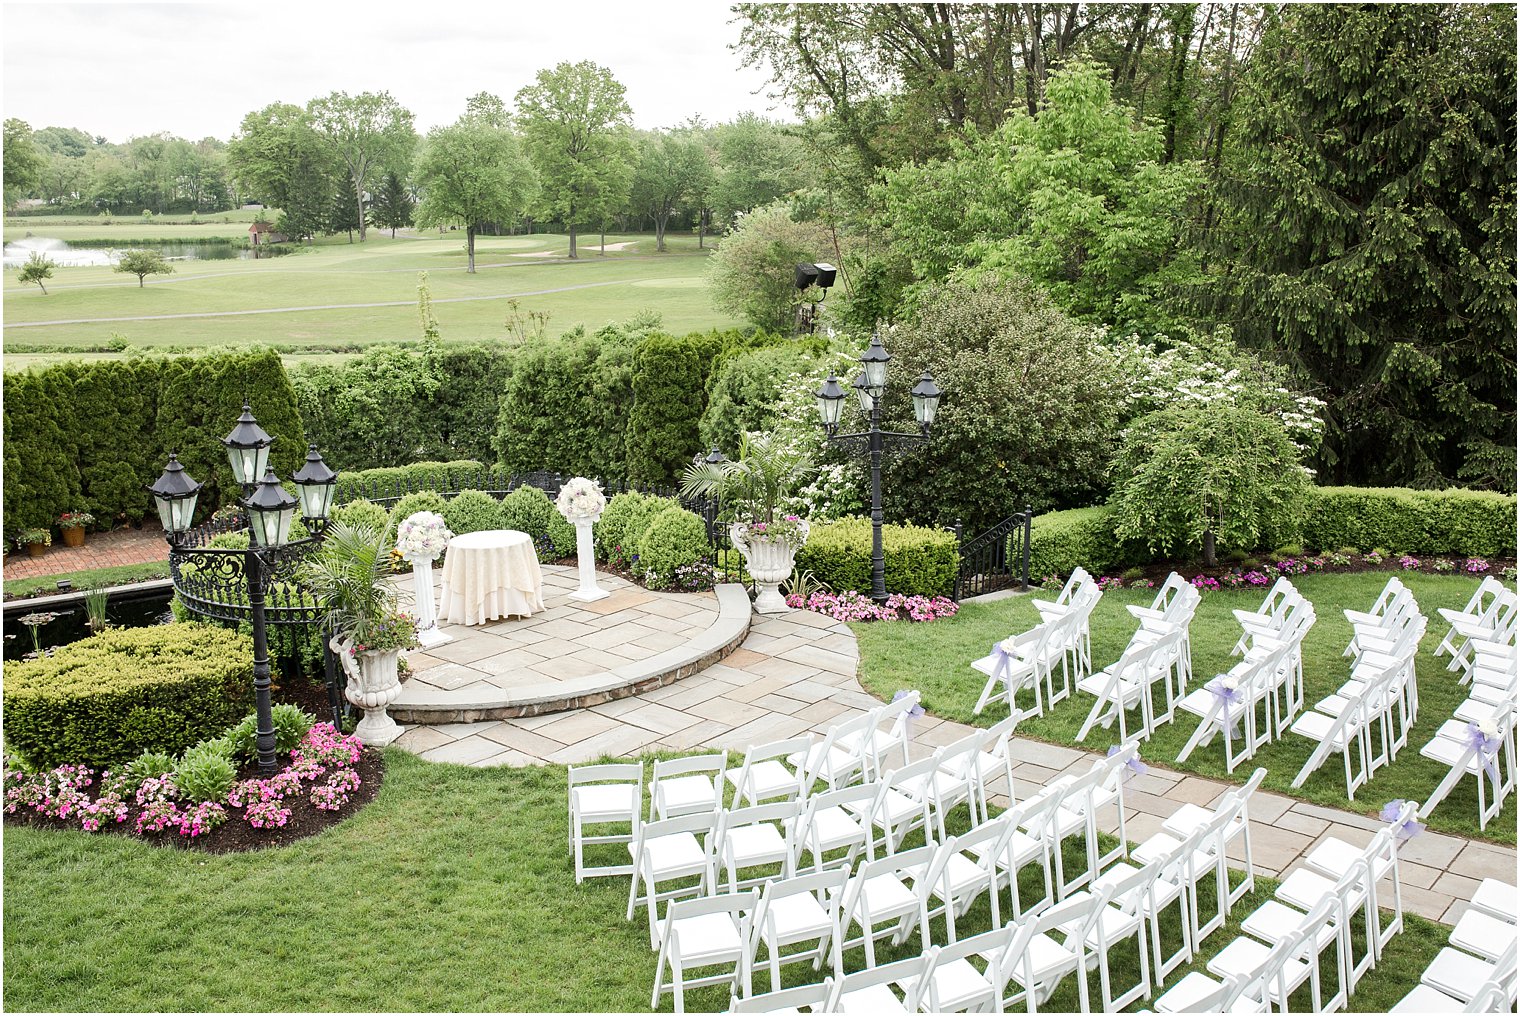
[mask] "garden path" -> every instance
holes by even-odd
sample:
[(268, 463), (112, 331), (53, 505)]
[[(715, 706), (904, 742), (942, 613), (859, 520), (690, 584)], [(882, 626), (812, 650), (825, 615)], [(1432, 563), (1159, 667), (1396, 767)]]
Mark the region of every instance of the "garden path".
[[(591, 707), (521, 719), (411, 726), (395, 744), (429, 760), (477, 766), (579, 764), (607, 756), (717, 748), (741, 754), (749, 745), (824, 730), (847, 713), (880, 704), (855, 680), (859, 659), (855, 637), (845, 624), (811, 612), (795, 611), (780, 616), (756, 617), (742, 646), (716, 665), (652, 692)], [(1455, 923), (1482, 877), (1515, 880), (1515, 848), (1426, 831), (1400, 848), (1404, 902), (1409, 911), (1449, 924)], [(1283, 795), (1258, 791), (1250, 807), (1255, 868), (1265, 876), (1282, 877), (1322, 840), (1334, 836), (1360, 847), (1383, 825), (1375, 818), (1309, 804)], [(1153, 766), (1127, 783), (1128, 839), (1137, 842), (1160, 830), (1163, 820), (1187, 802), (1209, 807), (1231, 785)], [(1018, 738), (1013, 746), (1015, 792), (1022, 797), (1061, 774), (1087, 771), (1097, 753)], [(926, 716), (914, 723), (912, 752), (915, 759), (972, 731), (967, 725)]]
[(66, 546), (57, 539), (42, 557), (33, 558), (21, 551), (12, 551), (6, 558), (3, 569), (5, 580), (26, 579), (115, 566), (134, 565), (167, 560), (168, 549), (156, 520), (145, 520), (142, 529), (122, 528), (108, 532), (88, 533), (84, 546), (76, 548)]

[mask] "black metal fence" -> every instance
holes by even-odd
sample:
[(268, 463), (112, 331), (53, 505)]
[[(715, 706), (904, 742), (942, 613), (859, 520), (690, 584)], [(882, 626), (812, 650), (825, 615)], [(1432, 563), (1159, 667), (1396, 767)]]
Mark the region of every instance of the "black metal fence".
[[(956, 601), (1006, 588), (1029, 589), (1029, 582), (1032, 509), (1026, 507), (1025, 512), (1012, 515), (988, 530), (969, 540), (961, 539), (959, 545), (959, 564), (953, 596)], [(954, 530), (960, 538), (960, 525)]]

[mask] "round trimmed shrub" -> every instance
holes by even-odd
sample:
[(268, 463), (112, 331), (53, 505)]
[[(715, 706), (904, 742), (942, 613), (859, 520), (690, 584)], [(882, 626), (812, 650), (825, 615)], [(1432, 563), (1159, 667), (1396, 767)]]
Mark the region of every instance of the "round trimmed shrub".
[(638, 542), (639, 566), (645, 573), (649, 583), (660, 586), (675, 585), (677, 568), (694, 564), (705, 556), (709, 549), (704, 522), (698, 515), (678, 507), (668, 507), (652, 517)]
[(382, 506), (364, 499), (359, 499), (333, 508), (330, 512), (330, 518), (333, 523), (341, 523), (367, 527), (385, 527), (391, 514)]
[(448, 502), (443, 495), (434, 491), (421, 491), (404, 496), (395, 503), (389, 514), (389, 523), (393, 529), (410, 516), (422, 511), (428, 511), (443, 515)]
[(536, 541), (548, 535), (552, 517), (557, 517), (558, 513), (545, 491), (535, 486), (523, 485), (510, 492), (502, 501), (502, 507), (507, 520), (506, 528), (524, 532)]
[(112, 769), (148, 751), (175, 754), (203, 739), (218, 736), (247, 709), (251, 695), (251, 639), (213, 624), (176, 623), (152, 627), (112, 629), (57, 649), (51, 657), (8, 664), (3, 690), (7, 740), (35, 765), (46, 769), (69, 763)]
[(508, 515), (501, 502), (481, 491), (472, 490), (461, 493), (448, 502), (441, 513), (451, 531), (457, 535), (484, 530), (493, 530), (514, 528), (509, 522)]
[(635, 491), (629, 491), (612, 496), (594, 528), (594, 542), (598, 559), (611, 561), (620, 558), (624, 560), (632, 556), (633, 550), (624, 550), (624, 531), (630, 519), (644, 509), (640, 507), (663, 499)]

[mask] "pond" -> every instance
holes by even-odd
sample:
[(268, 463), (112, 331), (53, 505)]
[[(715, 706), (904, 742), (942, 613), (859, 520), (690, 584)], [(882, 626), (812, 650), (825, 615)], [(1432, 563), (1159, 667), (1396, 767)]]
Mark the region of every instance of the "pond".
[[(56, 615), (52, 620), (37, 627), (37, 634), (41, 647), (45, 649), (72, 643), (91, 634), (85, 605), (82, 596), (63, 604), (29, 608), (25, 599), (8, 601), (5, 605), (3, 627), (4, 639), (3, 660), (18, 660), (33, 651), (32, 630), (20, 619), (38, 613)], [(166, 587), (153, 587), (145, 590), (125, 590), (112, 596), (107, 607), (107, 619), (113, 625), (125, 627), (141, 627), (154, 625), (173, 620), (169, 608), (172, 590)]]
[(286, 245), (252, 248), (243, 242), (226, 239), (207, 239), (179, 241), (151, 241), (116, 244), (83, 242), (77, 245), (46, 237), (29, 237), (4, 245), (4, 268), (19, 268), (35, 253), (46, 257), (59, 267), (106, 266), (115, 264), (121, 251), (128, 249), (149, 249), (158, 251), (169, 261), (182, 261), (262, 259), (292, 253), (295, 248)]

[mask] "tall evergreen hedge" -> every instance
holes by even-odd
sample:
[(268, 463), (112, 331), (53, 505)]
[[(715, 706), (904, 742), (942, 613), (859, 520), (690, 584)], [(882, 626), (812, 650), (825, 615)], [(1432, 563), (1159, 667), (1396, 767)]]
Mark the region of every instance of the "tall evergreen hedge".
[(215, 509), (235, 489), (220, 439), (232, 429), (246, 398), (263, 428), (276, 438), (270, 461), (284, 478), (305, 459), (304, 435), (293, 392), (278, 355), (269, 349), (166, 358), (137, 357), (124, 361), (58, 364), (44, 369), (6, 374), (3, 381), (6, 484), (3, 493), (6, 531), (49, 527), (62, 512), (85, 508), (102, 524), (138, 520), (153, 510), (145, 487), (157, 478), (170, 451), (176, 451), (189, 474), (206, 485), (198, 503), (203, 514)]
[(629, 478), (635, 482), (664, 483), (674, 481), (700, 448), (698, 425), (705, 405), (707, 384), (714, 361), (723, 346), (718, 334), (680, 336), (652, 335), (635, 349), (632, 379), (633, 404), (626, 427), (626, 446)]

